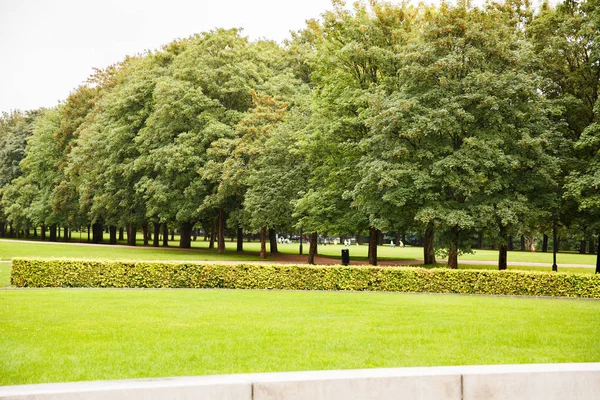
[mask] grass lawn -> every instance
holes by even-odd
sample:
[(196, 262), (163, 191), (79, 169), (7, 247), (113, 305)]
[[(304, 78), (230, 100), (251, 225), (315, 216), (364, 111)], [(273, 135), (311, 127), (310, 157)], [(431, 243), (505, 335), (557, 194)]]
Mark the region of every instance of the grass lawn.
[(216, 250), (183, 249), (173, 248), (168, 249), (147, 247), (131, 247), (125, 248), (106, 245), (98, 246), (90, 246), (68, 243), (42, 243), (34, 241), (26, 242), (18, 242), (7, 240), (0, 240), (0, 260), (9, 260), (14, 257), (66, 258), (111, 259), (144, 260), (229, 260), (259, 260), (259, 256), (248, 254), (239, 254), (234, 251), (226, 254), (217, 254)]
[[(256, 242), (244, 242), (245, 253), (236, 253), (236, 242), (226, 241), (226, 254), (220, 256), (214, 249), (208, 250), (208, 243), (200, 239), (192, 242), (192, 249), (177, 249), (178, 241), (169, 241), (171, 249), (143, 247), (140, 239), (137, 247), (125, 248), (117, 248), (108, 245), (102, 246), (71, 246), (62, 243), (49, 245), (43, 244), (33, 241), (26, 243), (16, 243), (9, 240), (0, 240), (0, 260), (8, 260), (13, 257), (33, 256), (40, 257), (66, 257), (112, 259), (159, 259), (168, 260), (172, 259), (185, 260), (258, 260), (257, 254), (260, 250), (260, 244)], [(423, 247), (390, 248), (386, 245), (378, 247), (378, 257), (382, 259), (404, 260), (423, 259)], [(531, 262), (552, 264), (552, 253), (511, 251), (508, 255), (508, 262)], [(557, 264), (585, 264), (594, 265), (596, 261), (596, 255), (563, 252), (557, 254)], [(494, 250), (475, 250), (474, 254), (461, 255), (460, 260), (498, 261), (498, 252)], [(319, 254), (339, 258), (344, 247), (340, 245), (319, 246)], [(351, 259), (362, 260), (367, 259), (368, 245), (349, 247)], [(298, 254), (298, 244), (279, 244), (278, 248), (280, 252), (290, 254)], [(304, 254), (308, 253), (308, 246), (304, 245)]]
[(41, 289), (37, 290), (0, 290), (0, 385), (70, 381), (256, 372), (413, 366), (521, 363), (588, 362), (600, 361), (600, 336), (593, 333), (600, 331), (600, 301), (379, 293), (204, 290), (94, 290)]
[(10, 286), (10, 275), (11, 263), (9, 262), (0, 262), (0, 287)]

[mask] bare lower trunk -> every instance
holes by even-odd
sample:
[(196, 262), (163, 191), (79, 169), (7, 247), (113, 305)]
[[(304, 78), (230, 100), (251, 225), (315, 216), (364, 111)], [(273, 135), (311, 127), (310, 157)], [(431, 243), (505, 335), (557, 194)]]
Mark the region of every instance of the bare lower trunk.
[(274, 228), (269, 228), (268, 232), (269, 236), (270, 249), (270, 253), (273, 254), (278, 253), (277, 240), (277, 236), (276, 232)]
[(586, 246), (587, 242), (585, 239), (580, 241), (579, 252), (581, 254), (586, 254)]
[(458, 254), (457, 249), (453, 244), (448, 250), (448, 268), (453, 269), (458, 269), (458, 259), (457, 261)]
[(127, 245), (130, 246), (136, 246), (136, 242), (137, 228), (134, 224), (128, 224), (126, 228), (127, 228)]
[(507, 245), (502, 243), (499, 247), (499, 251), (498, 268), (500, 270), (506, 270), (507, 268)]
[(153, 225), (154, 234), (153, 241), (153, 247), (159, 247), (160, 241), (160, 237), (159, 239), (160, 233), (160, 223), (158, 222), (154, 222)]
[(595, 254), (594, 239), (590, 239), (589, 242), (589, 248), (588, 253), (591, 254)]
[(543, 237), (542, 248), (542, 252), (547, 252), (548, 250), (548, 244), (549, 238), (547, 234), (544, 234)]
[(162, 230), (162, 236), (163, 242), (162, 246), (165, 247), (169, 247), (168, 238), (168, 225), (166, 222), (161, 224)]
[(483, 249), (483, 236), (484, 236), (482, 232), (480, 232), (478, 233), (477, 244), (477, 248), (479, 249)]
[(209, 245), (209, 249), (214, 249), (215, 245), (215, 241), (217, 232), (218, 221), (215, 219), (212, 224), (211, 232), (210, 237)]
[(191, 231), (194, 225), (190, 222), (185, 222), (181, 224), (180, 231), (180, 238), (179, 247), (182, 248), (191, 248)]
[(42, 241), (46, 240), (46, 227), (43, 223), (40, 227), (40, 237)]
[(384, 243), (384, 237), (383, 232), (382, 232), (378, 230), (377, 233), (377, 244), (378, 246), (382, 246)]
[(317, 254), (317, 249), (318, 233), (316, 232), (312, 232), (310, 236), (310, 241), (308, 259), (308, 264), (315, 264), (315, 263), (314, 259)]
[(262, 227), (260, 231), (260, 257), (264, 259), (265, 258), (267, 257), (266, 252), (266, 245), (267, 229), (266, 227)]
[(118, 239), (119, 241), (123, 241), (124, 239), (124, 229), (125, 228), (121, 227), (119, 229), (119, 235)]
[(448, 250), (448, 268), (453, 269), (458, 269), (458, 253), (459, 233), (457, 228), (453, 227), (451, 231), (452, 233), (452, 237), (449, 249)]
[(218, 253), (224, 253), (225, 251), (225, 213), (223, 209), (219, 209), (218, 224)]
[(597, 250), (598, 248), (597, 255), (596, 265), (596, 269), (595, 273), (597, 274), (600, 274), (600, 233), (598, 236), (598, 243)]
[(238, 227), (237, 232), (237, 246), (236, 251), (241, 252), (243, 251), (243, 231), (242, 227)]
[(434, 249), (434, 243), (435, 229), (434, 225), (431, 221), (427, 226), (425, 231), (424, 240), (424, 264), (429, 265), (436, 264), (435, 254)]
[(520, 239), (521, 241), (520, 248), (521, 246), (521, 251), (526, 251), (525, 238), (524, 234), (523, 236), (522, 234)]
[(142, 225), (142, 229), (143, 241), (144, 246), (148, 246), (149, 242), (149, 238), (148, 225), (145, 221)]
[(115, 226), (109, 226), (109, 244), (114, 245), (118, 244), (117, 243), (117, 227)]
[(93, 223), (91, 227), (92, 233), (92, 243), (93, 243), (97, 244), (102, 242), (103, 240), (103, 227), (102, 223), (96, 222), (94, 223)]
[(377, 245), (380, 231), (375, 228), (371, 227), (369, 229), (369, 240), (368, 257), (368, 261), (370, 265), (377, 265)]
[(50, 233), (49, 236), (49, 240), (52, 242), (56, 242), (57, 240), (57, 226), (56, 224), (52, 224), (49, 229)]

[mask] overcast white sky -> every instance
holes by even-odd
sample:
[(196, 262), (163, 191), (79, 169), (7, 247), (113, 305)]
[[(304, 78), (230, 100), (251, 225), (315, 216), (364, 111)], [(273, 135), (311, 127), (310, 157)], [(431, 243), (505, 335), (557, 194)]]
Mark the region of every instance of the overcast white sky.
[[(216, 28), (243, 28), (243, 33), (251, 39), (265, 38), (281, 41), (289, 36), (289, 31), (304, 28), (306, 19), (317, 18), (325, 11), (331, 9), (331, 0), (134, 0), (0, 0), (0, 113), (15, 109), (27, 110), (42, 107), (52, 107), (63, 100), (93, 72), (93, 67), (102, 68), (121, 60), (126, 56), (157, 48), (176, 39)], [(434, 4), (438, 0), (426, 0)]]
[(331, 0), (215, 0), (170, 0), (166, 1), (150, 0), (0, 0), (0, 112), (16, 109), (26, 110), (41, 107), (51, 107), (63, 100), (93, 72), (92, 67), (102, 68), (121, 60), (127, 55), (142, 52), (147, 49), (155, 49), (174, 40), (219, 27), (228, 28), (243, 27), (243, 34), (253, 39), (267, 38), (279, 41), (290, 36), (288, 31), (302, 29), (307, 19), (316, 18), (323, 12), (331, 8)]

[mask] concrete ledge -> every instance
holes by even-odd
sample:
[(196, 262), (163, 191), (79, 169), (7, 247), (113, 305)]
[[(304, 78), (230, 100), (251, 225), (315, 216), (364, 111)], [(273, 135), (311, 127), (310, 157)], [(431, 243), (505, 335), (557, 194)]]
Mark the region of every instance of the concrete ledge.
[(408, 399), (432, 400), (535, 399), (585, 400), (600, 399), (600, 363), (585, 363), (581, 364), (548, 364), (404, 368), (253, 374), (112, 381), (82, 382), (0, 387), (0, 399), (37, 400), (79, 399), (102, 400), (170, 399), (269, 400), (311, 400)]
[(148, 400), (170, 399), (187, 400), (210, 399), (239, 400), (252, 400), (252, 382), (238, 379), (235, 375), (225, 376), (191, 377), (175, 378), (81, 382), (0, 387), (0, 399), (31, 400), (131, 400), (141, 399)]

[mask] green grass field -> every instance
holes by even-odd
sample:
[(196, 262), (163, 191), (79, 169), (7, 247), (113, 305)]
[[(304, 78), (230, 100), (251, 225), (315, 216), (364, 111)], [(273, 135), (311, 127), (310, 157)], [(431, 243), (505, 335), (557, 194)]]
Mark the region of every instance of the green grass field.
[(382, 293), (241, 291), (225, 290), (95, 290), (40, 289), (36, 290), (0, 290), (0, 385), (49, 382), (255, 372), (414, 366), (519, 363), (587, 362), (600, 361), (600, 336), (593, 333), (600, 331), (600, 301), (592, 301)]
[(10, 284), (10, 275), (11, 263), (9, 262), (0, 262), (0, 288), (2, 287), (9, 286)]
[[(236, 253), (236, 242), (226, 241), (226, 254), (220, 256), (214, 249), (208, 250), (208, 243), (199, 239), (192, 242), (192, 249), (187, 250), (177, 249), (178, 241), (170, 241), (170, 249), (146, 247), (142, 247), (142, 241), (138, 240), (138, 246), (129, 248), (117, 248), (109, 245), (97, 246), (70, 246), (66, 243), (48, 245), (33, 241), (26, 243), (16, 243), (10, 240), (0, 240), (0, 260), (8, 260), (13, 257), (31, 256), (48, 257), (67, 257), (113, 259), (150, 259), (209, 260), (217, 259), (228, 260), (238, 260), (259, 259), (256, 255), (260, 250), (260, 244), (256, 242), (244, 242), (244, 254)], [(378, 247), (378, 257), (382, 260), (410, 260), (423, 258), (423, 251), (422, 247), (391, 248), (387, 245)], [(528, 262), (552, 264), (552, 253), (511, 251), (508, 255), (508, 262)], [(581, 264), (596, 265), (596, 255), (563, 252), (557, 254), (557, 264)], [(474, 254), (461, 255), (460, 260), (497, 261), (498, 257), (498, 252), (494, 250), (475, 250)], [(319, 255), (339, 258), (344, 247), (340, 245), (319, 246)], [(367, 259), (368, 245), (349, 247), (351, 259), (362, 260)], [(278, 248), (280, 252), (288, 254), (298, 254), (298, 244), (279, 244)], [(308, 246), (304, 245), (304, 255), (308, 250)]]
[(91, 246), (69, 243), (42, 243), (34, 241), (26, 242), (18, 242), (7, 240), (0, 240), (0, 260), (9, 260), (15, 257), (65, 258), (110, 259), (145, 260), (216, 260), (260, 260), (258, 256), (246, 253), (240, 254), (234, 251), (224, 254), (217, 254), (216, 250), (180, 249), (175, 247), (169, 248), (135, 247), (118, 247), (106, 245), (96, 246)]

